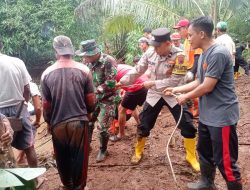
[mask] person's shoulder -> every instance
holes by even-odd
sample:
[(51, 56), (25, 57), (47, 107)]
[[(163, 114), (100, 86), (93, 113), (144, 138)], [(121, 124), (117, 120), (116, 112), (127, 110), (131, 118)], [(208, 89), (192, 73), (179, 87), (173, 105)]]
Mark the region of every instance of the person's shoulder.
[(150, 57), (156, 54), (154, 47), (150, 46), (146, 51), (147, 52), (143, 53), (144, 58), (146, 55), (146, 57)]
[(211, 48), (210, 51), (210, 55), (207, 57), (214, 57), (212, 56), (221, 57), (226, 57), (230, 59), (231, 59), (230, 53), (226, 47), (222, 45), (218, 44), (214, 44)]
[(90, 70), (88, 66), (82, 63), (76, 62), (74, 62), (76, 68), (87, 74), (89, 74)]
[(171, 51), (173, 54), (177, 53), (175, 54), (180, 54), (184, 52), (181, 48), (173, 46), (172, 45)]
[(171, 51), (169, 55), (170, 60), (171, 59), (174, 59), (178, 57), (181, 57), (181, 59), (184, 55), (185, 57), (185, 54), (183, 50), (177, 47), (173, 46), (172, 45)]
[(117, 62), (115, 58), (110, 55), (103, 53), (102, 53), (100, 58), (99, 61), (104, 64), (111, 64), (116, 67), (117, 66)]
[(46, 68), (44, 72), (43, 72), (41, 76), (41, 80), (43, 80), (45, 77), (47, 75), (53, 71), (57, 68), (56, 65), (56, 63), (54, 63), (54, 64)]
[(11, 62), (12, 63), (21, 66), (19, 65), (24, 65), (25, 66), (24, 62), (20, 59), (20, 58), (7, 55), (4, 54), (1, 58), (2, 59), (10, 63)]

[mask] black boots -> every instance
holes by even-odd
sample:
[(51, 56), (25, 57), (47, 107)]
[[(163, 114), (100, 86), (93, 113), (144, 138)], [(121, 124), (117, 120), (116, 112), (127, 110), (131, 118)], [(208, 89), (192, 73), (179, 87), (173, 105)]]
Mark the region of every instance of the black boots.
[(197, 181), (199, 182), (193, 183), (188, 183), (187, 186), (189, 190), (216, 190), (216, 188), (214, 182), (216, 170), (215, 166), (208, 165), (201, 162), (200, 161), (201, 178)]
[(96, 159), (96, 162), (100, 162), (105, 160), (105, 159), (108, 154), (107, 150), (107, 146), (109, 139), (109, 134), (106, 132), (101, 132), (100, 135), (100, 149)]
[(227, 186), (228, 190), (242, 190), (242, 184), (236, 181), (237, 182), (227, 182)]

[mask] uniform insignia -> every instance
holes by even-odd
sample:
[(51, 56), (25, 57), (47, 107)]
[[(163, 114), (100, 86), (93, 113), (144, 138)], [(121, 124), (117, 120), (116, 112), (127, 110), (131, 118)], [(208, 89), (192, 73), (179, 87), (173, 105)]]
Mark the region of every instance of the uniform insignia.
[(185, 63), (184, 62), (185, 56), (183, 55), (178, 55), (177, 60), (178, 58), (178, 63), (181, 64)]
[(206, 70), (208, 66), (208, 65), (205, 61), (202, 66), (204, 71), (205, 70)]

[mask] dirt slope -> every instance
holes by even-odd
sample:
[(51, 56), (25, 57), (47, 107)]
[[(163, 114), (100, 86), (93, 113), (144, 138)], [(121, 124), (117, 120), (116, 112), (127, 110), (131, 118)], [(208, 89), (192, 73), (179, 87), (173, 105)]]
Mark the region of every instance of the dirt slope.
[[(147, 142), (143, 161), (137, 166), (130, 165), (130, 158), (133, 152), (136, 128), (133, 120), (129, 120), (127, 130), (128, 138), (119, 142), (114, 143), (110, 142), (108, 147), (110, 156), (104, 163), (96, 163), (95, 158), (97, 154), (99, 144), (96, 130), (94, 134), (92, 146), (93, 149), (90, 155), (89, 162), (88, 180), (87, 185), (90, 190), (146, 190), (162, 190), (185, 189), (186, 183), (197, 179), (199, 175), (195, 173), (188, 165), (185, 160), (185, 154), (181, 137), (178, 130), (175, 134), (176, 145), (170, 149), (170, 154), (177, 179), (179, 189), (175, 184), (171, 174), (169, 165), (166, 159), (166, 142), (170, 135), (174, 127), (173, 117), (168, 112), (165, 107), (158, 119), (156, 125), (151, 134)], [(239, 144), (239, 166), (241, 170), (245, 190), (250, 190), (250, 166), (249, 162), (250, 156), (250, 84), (250, 77), (242, 76), (236, 83), (236, 88), (240, 103), (240, 108), (241, 118), (238, 124)], [(49, 168), (45, 175), (49, 179), (41, 186), (41, 190), (49, 190), (58, 189), (60, 182), (57, 170), (53, 166), (55, 165), (52, 156), (52, 145), (50, 140), (51, 136), (43, 137), (45, 131), (42, 131), (45, 126), (43, 126), (37, 131), (41, 133), (37, 137), (38, 139), (36, 144), (37, 150), (41, 164)], [(218, 171), (215, 182), (219, 190), (226, 190), (225, 183)]]

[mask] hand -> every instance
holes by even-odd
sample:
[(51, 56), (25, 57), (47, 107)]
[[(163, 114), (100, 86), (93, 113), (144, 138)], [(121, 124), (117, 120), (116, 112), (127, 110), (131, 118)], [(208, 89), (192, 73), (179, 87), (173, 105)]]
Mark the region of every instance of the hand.
[(13, 138), (9, 130), (7, 128), (7, 131), (2, 135), (0, 139), (1, 139), (1, 143), (2, 142), (4, 146), (6, 146), (10, 145), (11, 141), (12, 143)]
[(91, 121), (92, 119), (92, 113), (88, 113), (87, 116), (88, 120)]
[(143, 84), (144, 87), (148, 89), (154, 86), (155, 86), (155, 81), (145, 81)]
[(166, 88), (163, 92), (164, 94), (168, 96), (172, 96), (177, 93), (179, 92), (178, 89), (178, 87), (170, 87)]
[(119, 82), (118, 82), (114, 85), (117, 87), (120, 87), (124, 85)]
[(188, 99), (185, 94), (181, 94), (177, 96), (176, 95), (176, 99), (179, 105), (181, 105), (185, 103)]
[(174, 94), (172, 92), (174, 88), (173, 87), (170, 87), (166, 88), (164, 91), (163, 89), (163, 93), (167, 96), (171, 96)]
[(119, 82), (115, 84), (115, 88), (118, 89), (119, 89), (124, 85)]
[(36, 127), (37, 129), (39, 127), (39, 123), (41, 123), (35, 120), (33, 120), (32, 123), (32, 125)]

